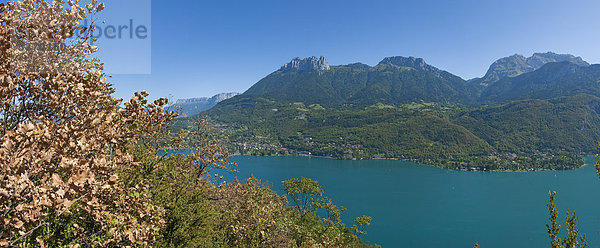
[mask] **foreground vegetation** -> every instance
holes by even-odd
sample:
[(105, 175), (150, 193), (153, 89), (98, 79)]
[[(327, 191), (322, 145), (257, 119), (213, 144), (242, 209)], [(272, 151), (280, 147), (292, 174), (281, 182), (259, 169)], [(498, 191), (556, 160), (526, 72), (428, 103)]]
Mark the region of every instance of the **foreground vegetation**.
[[(358, 217), (353, 226), (347, 226), (341, 222), (340, 218), (344, 208), (336, 206), (325, 194), (317, 182), (307, 178), (293, 179), (284, 182), (286, 195), (281, 197), (258, 179), (253, 177), (243, 182), (236, 181), (228, 182), (221, 181), (219, 175), (211, 172), (235, 169), (235, 164), (228, 162), (228, 153), (219, 140), (215, 138), (206, 123), (199, 123), (198, 128), (195, 132), (175, 136), (185, 138), (177, 141), (189, 141), (182, 146), (174, 141), (167, 145), (172, 148), (187, 149), (191, 143), (196, 147), (186, 154), (169, 154), (160, 151), (167, 144), (158, 142), (148, 142), (135, 146), (135, 157), (141, 162), (140, 166), (124, 174), (122, 180), (132, 185), (147, 180), (152, 201), (165, 209), (165, 227), (161, 231), (155, 244), (160, 247), (370, 247), (359, 238), (371, 221), (370, 217)], [(159, 157), (155, 154), (165, 154)]]
[[(51, 1), (36, 0), (0, 3), (0, 221), (0, 247), (371, 247), (359, 238), (371, 221), (367, 216), (358, 217), (352, 226), (346, 226), (339, 220), (344, 208), (334, 205), (315, 181), (306, 178), (294, 179), (285, 182), (287, 195), (279, 196), (255, 177), (243, 182), (221, 182), (220, 177), (210, 174), (215, 169), (232, 169), (234, 165), (228, 161), (230, 154), (201, 121), (195, 129), (172, 133), (166, 130), (166, 123), (174, 119), (177, 113), (163, 110), (168, 100), (147, 101), (148, 93), (142, 91), (126, 102), (111, 96), (114, 90), (106, 80), (101, 62), (91, 57), (98, 49), (90, 44), (97, 14), (105, 5), (94, 1), (82, 7), (75, 1)], [(175, 149), (188, 148), (191, 152), (185, 156), (165, 153), (164, 147)], [(92, 21), (89, 27), (76, 27), (85, 18)]]

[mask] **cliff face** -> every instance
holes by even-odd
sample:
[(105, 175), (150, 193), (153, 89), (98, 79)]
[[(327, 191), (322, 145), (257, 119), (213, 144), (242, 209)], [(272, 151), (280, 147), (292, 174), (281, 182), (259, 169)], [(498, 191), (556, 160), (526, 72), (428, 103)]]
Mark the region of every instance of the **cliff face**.
[(214, 102), (215, 104), (227, 99), (231, 98), (237, 95), (239, 95), (239, 93), (235, 92), (231, 92), (229, 93), (222, 93), (215, 95), (209, 99), (209, 102)]
[(295, 70), (304, 71), (325, 71), (331, 69), (326, 59), (322, 56), (319, 58), (313, 56), (308, 58), (303, 59), (297, 58), (292, 59), (292, 61), (282, 66), (280, 70), (285, 71)]
[(572, 55), (568, 54), (558, 54), (551, 52), (546, 53), (534, 53), (531, 57), (527, 58), (526, 63), (531, 66), (537, 69), (541, 68), (543, 66), (548, 63), (555, 62), (563, 62), (565, 61), (570, 62), (579, 66), (586, 67), (591, 65), (585, 61), (580, 57), (576, 57)]

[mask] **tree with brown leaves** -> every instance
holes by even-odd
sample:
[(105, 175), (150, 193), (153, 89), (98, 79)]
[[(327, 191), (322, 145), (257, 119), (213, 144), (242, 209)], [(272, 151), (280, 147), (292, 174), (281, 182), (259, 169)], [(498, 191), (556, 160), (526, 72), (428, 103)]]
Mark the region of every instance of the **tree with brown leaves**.
[[(150, 245), (163, 224), (162, 209), (152, 204), (144, 181), (126, 186), (119, 178), (118, 172), (138, 165), (130, 151), (130, 147), (140, 140), (159, 131), (176, 114), (162, 110), (167, 101), (163, 98), (148, 104), (145, 92), (138, 93), (120, 109), (121, 101), (110, 96), (114, 91), (106, 80), (102, 64), (90, 56), (99, 49), (91, 45), (96, 13), (105, 7), (95, 0), (82, 7), (77, 0), (63, 1), (25, 0), (0, 5), (0, 225), (0, 246), (23, 246), (34, 243), (42, 247), (56, 245)], [(42, 231), (59, 220), (65, 220), (75, 216), (70, 244), (53, 243), (52, 235)], [(77, 27), (85, 17), (92, 21), (88, 27)]]

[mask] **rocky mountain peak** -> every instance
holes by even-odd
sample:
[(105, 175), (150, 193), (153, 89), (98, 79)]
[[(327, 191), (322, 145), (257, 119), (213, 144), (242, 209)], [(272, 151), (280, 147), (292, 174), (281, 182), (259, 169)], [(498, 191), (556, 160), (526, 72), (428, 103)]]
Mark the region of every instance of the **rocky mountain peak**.
[(383, 59), (379, 64), (380, 65), (385, 64), (389, 64), (402, 67), (407, 67), (422, 71), (426, 71), (436, 73), (434, 74), (438, 75), (442, 72), (439, 69), (426, 63), (424, 59), (412, 57), (395, 56), (393, 57), (388, 57)]
[(567, 61), (577, 65), (586, 67), (590, 65), (580, 57), (575, 56), (570, 54), (559, 54), (551, 52), (547, 52), (545, 53), (534, 53), (531, 57), (527, 58), (527, 63), (535, 68), (540, 68), (544, 65), (551, 62), (560, 62)]
[(302, 71), (325, 71), (331, 69), (326, 59), (322, 56), (319, 58), (312, 56), (312, 57), (301, 59), (297, 57), (291, 60), (291, 62), (287, 63), (281, 67), (281, 71), (297, 70)]

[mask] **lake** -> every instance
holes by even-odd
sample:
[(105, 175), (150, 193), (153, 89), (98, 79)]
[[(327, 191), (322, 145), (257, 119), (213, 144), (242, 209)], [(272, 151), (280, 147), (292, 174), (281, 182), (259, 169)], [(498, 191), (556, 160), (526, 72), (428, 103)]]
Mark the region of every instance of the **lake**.
[(302, 176), (318, 180), (327, 195), (333, 199), (335, 204), (346, 207), (343, 217), (344, 223), (351, 225), (354, 218), (363, 214), (373, 217), (372, 225), (367, 229), (368, 233), (362, 238), (385, 247), (472, 247), (477, 241), (482, 248), (529, 247), (549, 247), (549, 242), (545, 226), (548, 222), (547, 202), (549, 189), (557, 191), (557, 206), (560, 212), (559, 218), (564, 229), (564, 218), (566, 209), (576, 210), (579, 219), (578, 224), (581, 232), (586, 234), (591, 247), (600, 247), (600, 197), (600, 180), (596, 174), (592, 157), (586, 157), (586, 165), (580, 169), (567, 171), (515, 172), (477, 172), (455, 171), (403, 161), (385, 160), (370, 160), (354, 161), (290, 156), (272, 157), (237, 156), (232, 159), (238, 163), (238, 172), (225, 175), (228, 181), (236, 176), (240, 179), (246, 179), (252, 174), (271, 185), (276, 192), (283, 193), (281, 181)]

